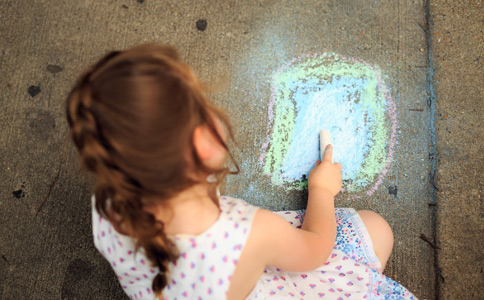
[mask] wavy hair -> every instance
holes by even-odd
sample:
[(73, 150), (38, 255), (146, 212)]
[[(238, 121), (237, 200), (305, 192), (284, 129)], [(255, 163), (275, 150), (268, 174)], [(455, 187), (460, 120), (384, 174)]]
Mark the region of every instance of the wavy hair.
[[(213, 116), (218, 117), (228, 130), (229, 137), (234, 139), (227, 117), (208, 100), (201, 85), (189, 67), (181, 61), (175, 49), (169, 46), (147, 44), (121, 51), (110, 52), (83, 73), (67, 97), (66, 112), (71, 136), (79, 152), (82, 167), (95, 174), (96, 182), (94, 189), (95, 207), (99, 214), (111, 222), (116, 230), (137, 240), (136, 252), (142, 247), (152, 266), (160, 270), (151, 284), (156, 297), (161, 297), (163, 288), (167, 285), (168, 265), (179, 257), (176, 247), (164, 232), (164, 224), (144, 209), (168, 199), (187, 188), (203, 181), (204, 176), (214, 173), (216, 180), (209, 183), (209, 195), (218, 207), (217, 187), (228, 173), (234, 174), (240, 171), (226, 144), (216, 129)], [(237, 170), (232, 173), (225, 167), (215, 170), (207, 168), (198, 157), (192, 140), (194, 128), (205, 124), (227, 151)], [(194, 172), (201, 176), (193, 177)]]

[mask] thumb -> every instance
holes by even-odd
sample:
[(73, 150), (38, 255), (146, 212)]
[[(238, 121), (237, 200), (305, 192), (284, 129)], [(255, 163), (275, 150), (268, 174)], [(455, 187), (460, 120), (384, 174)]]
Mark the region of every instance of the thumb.
[(332, 145), (330, 144), (328, 144), (325, 149), (324, 154), (322, 160), (324, 162), (328, 162), (332, 163), (333, 149)]

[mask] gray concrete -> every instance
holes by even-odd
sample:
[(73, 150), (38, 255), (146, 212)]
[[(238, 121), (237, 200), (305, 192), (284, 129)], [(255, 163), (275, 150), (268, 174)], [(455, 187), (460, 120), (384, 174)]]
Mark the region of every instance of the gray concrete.
[[(261, 172), (257, 160), (266, 133), (267, 105), (270, 95), (270, 77), (275, 70), (292, 57), (308, 53), (334, 52), (345, 56), (358, 58), (381, 68), (397, 106), (398, 142), (391, 168), (377, 192), (370, 197), (349, 201), (344, 193), (338, 200), (338, 206), (373, 209), (386, 217), (395, 232), (395, 248), (385, 273), (405, 285), (421, 299), (478, 299), (484, 293), (482, 269), (483, 212), (482, 208), (483, 178), (479, 168), (483, 165), (481, 117), (483, 113), (482, 62), (483, 7), (479, 0), (467, 5), (449, 4), (443, 1), (279, 1), (173, 1), (135, 0), (113, 1), (22, 1), (0, 0), (0, 100), (4, 108), (0, 113), (0, 288), (0, 299), (126, 299), (109, 265), (94, 249), (90, 232), (89, 197), (93, 179), (79, 172), (76, 150), (66, 136), (67, 125), (64, 114), (64, 98), (79, 72), (108, 51), (147, 42), (169, 43), (174, 45), (204, 81), (214, 82), (220, 89), (209, 96), (231, 116), (239, 147), (234, 153), (244, 169), (238, 177), (228, 179), (224, 192), (271, 209), (298, 209), (304, 206), (304, 195), (275, 188)], [(418, 237), (422, 234), (437, 242), (438, 252)], [(194, 23), (203, 17), (209, 23), (204, 31), (198, 31)], [(433, 116), (436, 124), (434, 140), (432, 125)], [(398, 186), (398, 194), (388, 188)]]
[(431, 30), (435, 75), (435, 85), (437, 102), (435, 119), (437, 143), (437, 162), (436, 183), (439, 190), (436, 194), (438, 204), (437, 241), (441, 249), (438, 252), (440, 299), (484, 299), (484, 275), (483, 271), (484, 261), (484, 175), (483, 171), (484, 161), (484, 124), (483, 120), (484, 110), (484, 3), (480, 1), (465, 2), (467, 4), (450, 4), (446, 1), (435, 1), (430, 7), (432, 18)]

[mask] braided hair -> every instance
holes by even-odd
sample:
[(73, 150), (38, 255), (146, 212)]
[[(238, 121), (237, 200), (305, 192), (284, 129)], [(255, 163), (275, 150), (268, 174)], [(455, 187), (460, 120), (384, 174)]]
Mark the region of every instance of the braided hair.
[[(168, 265), (179, 257), (176, 247), (164, 232), (164, 224), (144, 208), (170, 198), (185, 189), (202, 181), (189, 174), (214, 175), (215, 180), (210, 183), (209, 195), (217, 206), (216, 188), (228, 173), (237, 173), (239, 169), (223, 140), (216, 129), (212, 115), (218, 117), (228, 130), (229, 136), (234, 139), (226, 116), (208, 101), (199, 82), (189, 67), (181, 62), (175, 49), (168, 46), (146, 44), (123, 51), (115, 51), (107, 54), (97, 63), (86, 70), (69, 93), (66, 104), (66, 112), (71, 136), (79, 152), (81, 166), (95, 174), (96, 182), (94, 189), (95, 207), (99, 214), (111, 222), (116, 230), (132, 237), (137, 241), (136, 251), (143, 249), (152, 266), (159, 270), (152, 283), (152, 289), (157, 297), (161, 297), (162, 290), (167, 285)], [(199, 158), (193, 144), (193, 130), (200, 125), (206, 125), (225, 149), (237, 168), (236, 172), (229, 172), (227, 167), (215, 170), (206, 167)]]

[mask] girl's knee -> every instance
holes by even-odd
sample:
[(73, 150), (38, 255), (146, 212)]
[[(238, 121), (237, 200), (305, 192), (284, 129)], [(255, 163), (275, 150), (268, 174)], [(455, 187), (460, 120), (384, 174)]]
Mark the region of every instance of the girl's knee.
[(382, 216), (377, 213), (373, 211), (367, 210), (360, 210), (356, 212), (360, 215), (360, 216), (368, 230), (376, 233), (379, 237), (384, 237), (393, 241), (393, 233), (391, 228), (386, 220)]
[(383, 270), (391, 254), (393, 247), (394, 238), (393, 233), (389, 225), (385, 220), (385, 219), (375, 212), (367, 210), (359, 210), (358, 213), (363, 221), (369, 233), (370, 237), (372, 241), (374, 250), (381, 263)]

